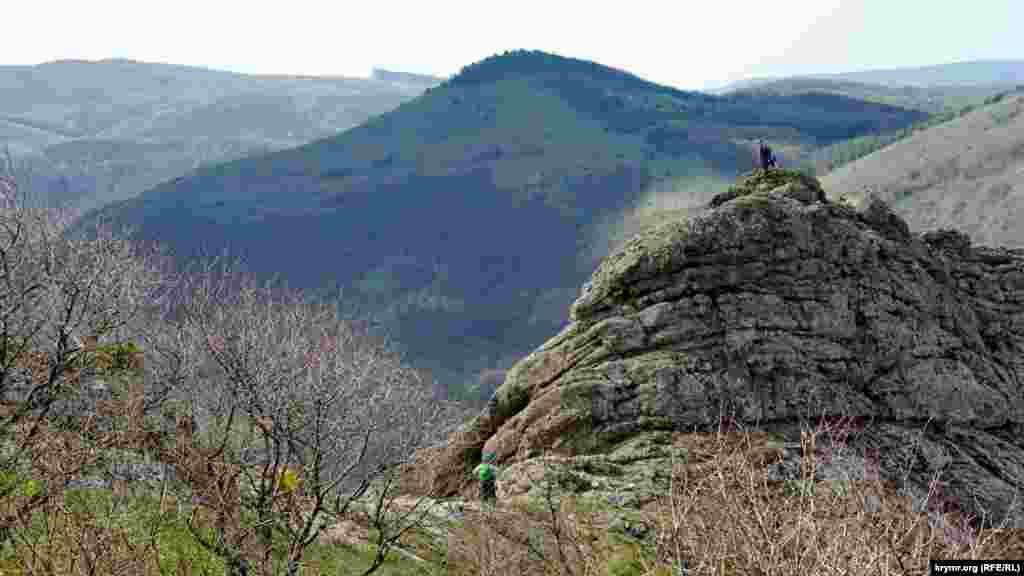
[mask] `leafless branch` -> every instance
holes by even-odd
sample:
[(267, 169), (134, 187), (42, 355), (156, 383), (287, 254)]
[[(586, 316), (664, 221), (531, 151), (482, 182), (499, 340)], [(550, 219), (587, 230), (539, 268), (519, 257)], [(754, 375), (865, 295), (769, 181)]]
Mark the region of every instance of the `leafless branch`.
[[(174, 309), (162, 342), (169, 353), (152, 372), (172, 380), (175, 394), (187, 402), (200, 430), (191, 449), (201, 460), (221, 462), (237, 478), (237, 493), (227, 494), (210, 510), (221, 516), (219, 542), (235, 541), (236, 550), (207, 546), (220, 554), (239, 555), (252, 537), (262, 552), (256, 561), (268, 571), (272, 533), (280, 534), (288, 540), (290, 560), (297, 562), (328, 524), (351, 512), (353, 503), (373, 494), (377, 499), (369, 503), (383, 538), (383, 554), (410, 528), (409, 516), (387, 514), (393, 503), (390, 471), (407, 460), (418, 445), (437, 439), (454, 424), (451, 407), (433, 400), (431, 387), (383, 342), (346, 321), (332, 305), (279, 288), (274, 280), (262, 284), (239, 271), (239, 263), (220, 258), (201, 264), (184, 276), (168, 306)], [(237, 524), (242, 512), (254, 519), (251, 527)], [(196, 481), (211, 474), (191, 473)], [(384, 487), (385, 496), (370, 487)]]

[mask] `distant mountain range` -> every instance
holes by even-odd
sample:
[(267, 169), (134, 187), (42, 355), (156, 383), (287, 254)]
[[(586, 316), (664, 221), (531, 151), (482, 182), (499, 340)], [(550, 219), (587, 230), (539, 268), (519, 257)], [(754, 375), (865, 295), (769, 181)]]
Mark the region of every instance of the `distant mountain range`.
[(439, 83), (441, 79), (377, 69), (372, 78), (257, 76), (177, 65), (118, 60), (95, 61), (65, 60), (30, 66), (0, 66), (0, 144), (17, 156), (30, 186), (57, 201), (72, 201), (83, 209), (134, 196), (155, 185), (188, 172), (205, 163), (212, 163), (294, 147), (350, 128), (375, 115), (386, 112)]
[(969, 94), (972, 90), (997, 85), (993, 90), (1004, 90), (1010, 85), (1024, 84), (1024, 60), (987, 60), (961, 62), (919, 67), (873, 70), (828, 74), (814, 74), (775, 78), (752, 78), (743, 80), (714, 89), (712, 93), (719, 94), (763, 88), (773, 84), (782, 85), (795, 81), (814, 79), (842, 83), (867, 84), (915, 93), (915, 89), (924, 89), (922, 93), (943, 94)]
[(838, 169), (822, 178), (822, 183), (832, 196), (844, 195), (861, 203), (867, 194), (875, 195), (892, 204), (901, 216), (917, 231), (953, 227), (968, 233), (976, 243), (1024, 248), (1024, 90), (1003, 97), (956, 119), (915, 134)]
[(752, 147), (758, 138), (768, 138), (791, 162), (827, 144), (864, 134), (900, 129), (926, 117), (925, 112), (824, 93), (710, 95), (657, 85), (625, 72), (591, 62), (531, 51), (514, 51), (479, 61), (420, 96), (343, 133), (289, 150), (209, 166), (87, 215), (83, 224), (101, 220), (135, 229), (137, 240), (166, 242), (181, 259), (217, 253), (225, 246), (247, 259), (251, 270), (263, 275), (280, 274), (293, 287), (318, 290), (340, 287), (343, 297), (374, 313), (415, 363), (460, 389), (474, 372), (507, 365), (562, 327), (565, 309), (603, 251), (608, 226), (643, 203), (653, 190), (695, 189), (694, 196), (712, 194), (716, 186), (753, 167)]
[[(17, 155), (24, 181), (56, 202), (69, 202), (83, 210), (136, 195), (143, 190), (192, 171), (198, 166), (290, 148), (344, 131), (439, 84), (442, 78), (378, 68), (367, 78), (276, 76), (254, 76), (194, 67), (113, 59), (100, 61), (64, 60), (33, 66), (0, 66), (0, 145)], [(979, 102), (1006, 88), (1005, 82), (1020, 80), (1021, 61), (959, 63), (915, 69), (874, 71), (769, 81), (751, 89), (785, 95), (828, 93), (933, 113)], [(790, 160), (802, 158), (807, 149), (780, 142)], [(885, 84), (863, 84), (873, 78)]]
[(994, 84), (1024, 84), (1024, 60), (979, 60), (918, 67), (871, 70), (833, 74), (813, 75), (824, 78), (878, 84), (892, 87), (905, 86), (931, 87), (938, 86), (960, 86)]
[(420, 85), (425, 89), (434, 86), (443, 81), (443, 78), (428, 75), (388, 70), (379, 68), (374, 68), (371, 73), (370, 79), (381, 81), (397, 83), (404, 86), (411, 86)]

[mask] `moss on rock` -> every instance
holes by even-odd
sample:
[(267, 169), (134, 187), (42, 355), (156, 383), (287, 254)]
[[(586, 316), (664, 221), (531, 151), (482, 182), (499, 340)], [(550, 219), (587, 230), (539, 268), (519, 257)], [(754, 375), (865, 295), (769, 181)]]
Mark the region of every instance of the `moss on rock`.
[(758, 169), (740, 179), (740, 181), (725, 192), (714, 197), (708, 206), (714, 208), (738, 198), (754, 195), (766, 197), (770, 194), (786, 196), (808, 203), (813, 202), (827, 202), (827, 198), (819, 181), (812, 177), (792, 170), (778, 169), (763, 170)]
[(584, 320), (598, 310), (612, 306), (627, 306), (635, 296), (631, 286), (646, 279), (671, 273), (682, 265), (684, 256), (681, 249), (690, 233), (688, 220), (672, 220), (648, 229), (629, 240), (623, 247), (603, 260), (594, 273), (583, 294), (570, 308), (570, 319), (575, 321)]

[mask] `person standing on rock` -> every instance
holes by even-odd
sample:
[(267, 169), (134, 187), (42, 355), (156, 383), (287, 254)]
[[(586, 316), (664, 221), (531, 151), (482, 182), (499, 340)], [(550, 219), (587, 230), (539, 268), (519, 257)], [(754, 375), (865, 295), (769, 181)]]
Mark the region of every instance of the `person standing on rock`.
[(480, 482), (480, 492), (481, 502), (493, 506), (496, 501), (496, 479), (498, 471), (497, 467), (493, 465), (496, 455), (492, 452), (484, 452), (481, 464), (476, 467), (473, 472)]
[(775, 167), (777, 165), (775, 157), (770, 147), (763, 140), (759, 140), (759, 157), (761, 169), (766, 170), (771, 167)]

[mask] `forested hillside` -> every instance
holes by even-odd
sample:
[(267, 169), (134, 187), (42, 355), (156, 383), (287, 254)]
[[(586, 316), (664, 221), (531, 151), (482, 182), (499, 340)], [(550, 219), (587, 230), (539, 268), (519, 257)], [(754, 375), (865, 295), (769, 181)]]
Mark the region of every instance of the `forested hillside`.
[(806, 156), (821, 146), (861, 135), (900, 129), (926, 117), (922, 112), (830, 94), (712, 96), (653, 84), (621, 70), (541, 52), (515, 51), (476, 62), (425, 94), (340, 135), (286, 151), (210, 166), (90, 215), (86, 220), (108, 219), (117, 226), (132, 226), (138, 239), (165, 242), (183, 259), (228, 248), (245, 257), (258, 274), (280, 274), (295, 287), (329, 291), (374, 313), (410, 357), (459, 389), (474, 379), (471, 374), (501, 368), (562, 326), (564, 311), (595, 264), (615, 241), (607, 229), (649, 199), (652, 191), (685, 190), (696, 198), (711, 195), (719, 184), (753, 167), (753, 147), (759, 137), (769, 140), (790, 162)]

